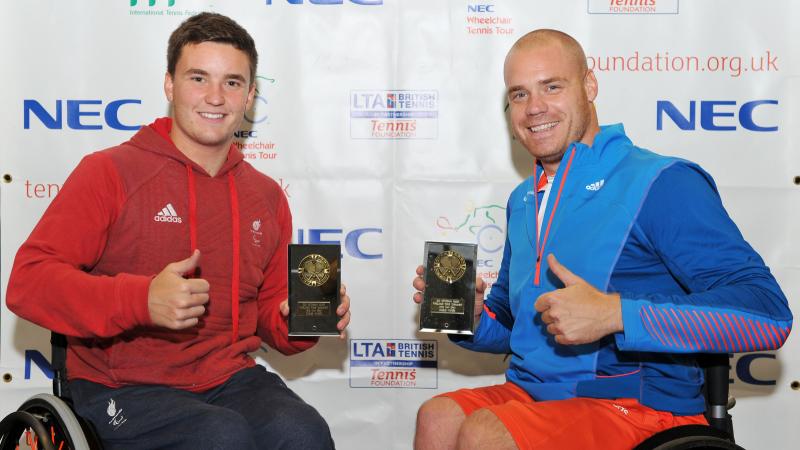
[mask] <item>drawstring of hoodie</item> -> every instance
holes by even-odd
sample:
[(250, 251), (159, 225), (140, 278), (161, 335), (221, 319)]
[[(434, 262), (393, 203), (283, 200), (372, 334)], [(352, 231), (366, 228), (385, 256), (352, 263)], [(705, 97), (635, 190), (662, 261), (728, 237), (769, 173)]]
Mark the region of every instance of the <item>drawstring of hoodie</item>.
[(228, 172), (228, 181), (231, 203), (232, 229), (232, 236), (233, 240), (232, 247), (232, 259), (231, 294), (232, 328), (232, 344), (238, 340), (239, 323), (239, 268), (240, 246), (239, 208), (237, 192), (232, 171)]
[[(228, 183), (231, 207), (232, 227), (232, 263), (231, 286), (232, 344), (237, 341), (239, 332), (239, 277), (240, 239), (239, 210), (238, 197), (233, 174), (231, 170), (228, 174)], [(197, 217), (196, 190), (194, 174), (190, 165), (186, 164), (188, 179), (189, 201), (189, 215), (190, 243), (192, 253), (197, 247)]]
[(197, 248), (197, 237), (196, 214), (197, 210), (196, 199), (196, 193), (195, 180), (191, 166), (187, 163), (186, 165), (188, 176), (189, 204), (189, 220), (191, 253)]

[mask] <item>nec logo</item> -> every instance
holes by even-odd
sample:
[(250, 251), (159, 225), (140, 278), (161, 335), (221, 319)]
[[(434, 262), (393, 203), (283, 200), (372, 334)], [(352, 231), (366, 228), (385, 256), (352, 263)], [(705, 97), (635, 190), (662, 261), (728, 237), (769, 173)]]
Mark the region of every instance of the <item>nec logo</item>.
[(257, 132), (254, 130), (239, 130), (234, 132), (234, 137), (238, 139), (255, 138), (257, 138)]
[[(778, 101), (770, 99), (756, 100), (743, 103), (737, 110), (737, 101), (718, 101), (704, 100), (700, 101), (700, 127), (705, 130), (712, 131), (736, 131), (737, 123), (744, 129), (757, 132), (774, 132), (779, 130), (778, 125), (756, 123), (754, 116), (758, 108), (762, 108), (768, 105), (778, 105)], [(686, 115), (671, 102), (666, 100), (658, 100), (657, 105), (657, 130), (662, 130), (664, 114), (681, 130), (691, 131), (696, 129), (697, 117), (697, 101), (690, 101)]]
[(297, 244), (340, 244), (342, 235), (344, 238), (344, 248), (348, 255), (360, 259), (382, 259), (383, 253), (368, 253), (362, 249), (362, 245), (361, 241), (365, 234), (382, 234), (382, 228), (364, 228), (351, 230), (345, 233), (343, 229), (317, 229), (313, 228), (307, 230), (297, 229)]
[[(740, 356), (736, 362), (735, 367), (736, 377), (745, 384), (760, 386), (771, 386), (776, 385), (776, 380), (772, 379), (764, 379), (754, 376), (752, 366), (755, 361), (761, 359), (775, 360), (776, 356), (771, 353), (745, 353)], [(729, 379), (729, 383), (734, 383), (734, 379)], [(733, 355), (729, 354), (730, 359)]]
[(468, 5), (468, 13), (493, 13), (495, 12), (493, 4), (477, 4), (473, 5)]
[(135, 99), (122, 99), (113, 101), (103, 107), (103, 100), (56, 100), (55, 109), (52, 113), (38, 101), (26, 98), (23, 102), (24, 116), (24, 129), (31, 129), (31, 115), (35, 116), (42, 125), (49, 129), (64, 129), (64, 112), (66, 108), (66, 120), (68, 129), (81, 130), (103, 130), (103, 122), (110, 128), (121, 130), (138, 130), (142, 125), (129, 125), (121, 123), (119, 116), (119, 111), (124, 105), (133, 104), (141, 104), (141, 100)]
[[(340, 5), (344, 3), (344, 0), (309, 0), (309, 3), (313, 4), (322, 5)], [(359, 5), (383, 5), (383, 0), (348, 0), (352, 3)], [(290, 4), (304, 4), (303, 0), (285, 0)], [(272, 5), (272, 0), (266, 0), (266, 5)]]

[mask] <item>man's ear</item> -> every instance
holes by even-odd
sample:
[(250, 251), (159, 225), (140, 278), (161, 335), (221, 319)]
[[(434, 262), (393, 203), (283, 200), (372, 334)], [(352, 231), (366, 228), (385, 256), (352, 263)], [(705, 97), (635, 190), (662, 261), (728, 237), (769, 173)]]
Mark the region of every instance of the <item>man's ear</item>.
[(592, 70), (588, 70), (584, 80), (584, 88), (586, 92), (587, 98), (589, 102), (593, 102), (597, 96), (598, 92), (598, 84), (595, 76)]
[(165, 95), (167, 99), (170, 104), (173, 100), (173, 81), (172, 77), (169, 72), (165, 72), (164, 89)]
[(246, 108), (249, 109), (253, 107), (254, 98), (256, 93), (256, 88), (257, 84), (256, 80), (252, 80), (250, 84), (248, 93), (247, 98)]

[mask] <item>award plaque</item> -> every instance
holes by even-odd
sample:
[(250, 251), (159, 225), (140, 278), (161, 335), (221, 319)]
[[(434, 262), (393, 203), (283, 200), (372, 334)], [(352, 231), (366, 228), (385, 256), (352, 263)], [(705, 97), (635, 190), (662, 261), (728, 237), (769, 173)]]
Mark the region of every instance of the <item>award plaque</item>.
[(289, 336), (307, 336), (340, 335), (337, 324), (340, 319), (336, 312), (340, 302), (340, 274), (341, 246), (337, 244), (290, 244), (288, 260), (289, 278)]
[(425, 242), (425, 281), (426, 285), (420, 312), (420, 331), (472, 335), (474, 331), (474, 314), (477, 248), (476, 244), (436, 242)]

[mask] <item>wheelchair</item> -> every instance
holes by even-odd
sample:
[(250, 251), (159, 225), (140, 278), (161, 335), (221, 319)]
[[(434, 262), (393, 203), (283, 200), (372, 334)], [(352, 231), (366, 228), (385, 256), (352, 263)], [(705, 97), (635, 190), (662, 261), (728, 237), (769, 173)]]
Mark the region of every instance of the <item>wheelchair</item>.
[[(51, 332), (53, 378), (53, 394), (37, 394), (26, 401), (16, 411), (0, 421), (0, 450), (34, 449), (51, 450), (101, 450), (102, 446), (91, 425), (72, 411), (66, 376), (66, 337)], [(698, 356), (698, 361), (705, 371), (704, 396), (706, 400), (706, 415), (709, 425), (684, 425), (660, 432), (639, 444), (634, 450), (678, 450), (701, 449), (745, 450), (734, 442), (732, 418), (728, 411), (736, 404), (734, 399), (729, 400), (729, 385), (728, 381), (729, 363), (727, 354), (707, 354)]]
[(5, 417), (0, 423), (0, 450), (30, 449), (35, 450), (101, 450), (102, 446), (91, 425), (73, 412), (66, 377), (66, 338), (56, 333), (51, 333), (53, 380), (53, 394), (37, 394), (28, 399), (14, 412)]
[(705, 372), (705, 382), (703, 388), (703, 392), (706, 402), (706, 410), (705, 415), (710, 425), (687, 425), (675, 427), (658, 433), (639, 444), (634, 450), (671, 450), (706, 449), (745, 450), (735, 444), (732, 420), (729, 410), (735, 406), (735, 399), (729, 399), (729, 363), (727, 354), (705, 354), (698, 356), (698, 362)]

